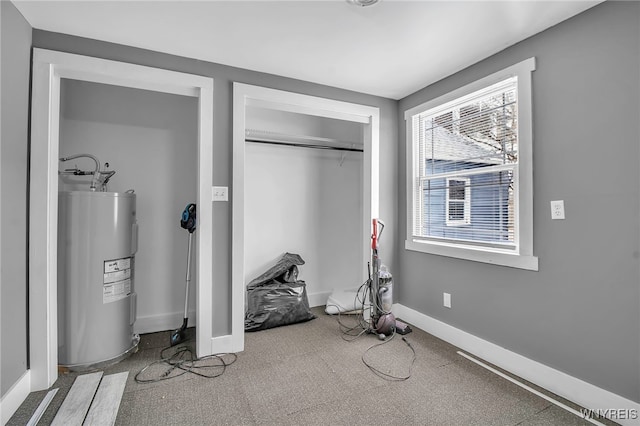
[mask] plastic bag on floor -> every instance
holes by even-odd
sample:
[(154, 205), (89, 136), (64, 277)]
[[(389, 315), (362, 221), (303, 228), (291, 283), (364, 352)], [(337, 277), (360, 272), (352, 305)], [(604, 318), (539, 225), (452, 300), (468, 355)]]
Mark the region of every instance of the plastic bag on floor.
[(255, 331), (312, 320), (317, 317), (310, 311), (305, 282), (297, 280), (298, 270), (296, 265), (304, 265), (304, 260), (297, 254), (285, 253), (274, 266), (257, 278), (251, 281), (247, 287), (247, 310), (245, 316), (245, 331)]
[(245, 317), (245, 331), (255, 331), (312, 320), (317, 317), (310, 310), (306, 290), (306, 284), (303, 280), (292, 283), (282, 283), (273, 280), (271, 283), (256, 287), (248, 291), (248, 308)]
[(281, 282), (296, 282), (298, 274), (298, 265), (304, 265), (305, 262), (298, 254), (286, 253), (276, 262), (277, 263), (258, 277), (252, 280), (247, 286), (247, 290), (270, 283), (274, 280)]

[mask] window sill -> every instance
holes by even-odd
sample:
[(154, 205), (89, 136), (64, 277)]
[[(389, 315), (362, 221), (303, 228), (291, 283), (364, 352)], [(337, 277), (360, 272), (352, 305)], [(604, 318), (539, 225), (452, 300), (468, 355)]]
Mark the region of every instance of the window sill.
[(435, 244), (427, 242), (412, 240), (405, 240), (405, 249), (408, 250), (450, 257), (503, 266), (534, 271), (538, 271), (538, 258), (534, 256), (491, 251), (477, 249), (470, 247), (454, 247), (449, 245)]

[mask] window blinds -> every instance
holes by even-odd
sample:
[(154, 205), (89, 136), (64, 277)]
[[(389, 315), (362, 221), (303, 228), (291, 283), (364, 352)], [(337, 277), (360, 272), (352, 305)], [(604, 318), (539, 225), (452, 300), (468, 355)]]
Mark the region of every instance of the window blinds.
[(518, 170), (517, 77), (512, 77), (484, 89), (413, 116), (413, 129), (416, 153), (414, 195), (414, 238), (505, 247), (515, 246), (516, 181)]

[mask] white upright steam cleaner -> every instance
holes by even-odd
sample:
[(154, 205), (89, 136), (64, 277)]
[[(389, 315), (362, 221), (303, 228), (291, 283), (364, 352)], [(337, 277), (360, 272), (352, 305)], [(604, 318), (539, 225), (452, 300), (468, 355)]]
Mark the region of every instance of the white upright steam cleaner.
[(185, 296), (183, 322), (180, 328), (173, 331), (170, 336), (170, 345), (174, 346), (184, 341), (185, 339), (185, 332), (188, 322), (188, 307), (191, 261), (192, 241), (193, 233), (196, 228), (196, 204), (191, 203), (186, 206), (182, 214), (180, 222), (181, 227), (185, 229), (189, 232), (186, 275)]

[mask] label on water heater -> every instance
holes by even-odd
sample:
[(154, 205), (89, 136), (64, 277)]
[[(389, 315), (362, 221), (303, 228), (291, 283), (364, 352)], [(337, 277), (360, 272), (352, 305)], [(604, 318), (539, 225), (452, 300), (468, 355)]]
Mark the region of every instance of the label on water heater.
[(131, 294), (131, 257), (105, 261), (104, 260), (103, 279), (103, 304), (114, 302), (125, 298)]
[(108, 284), (104, 284), (103, 289), (103, 304), (117, 301), (122, 299), (128, 296), (131, 292), (131, 279), (126, 280)]
[(131, 265), (131, 257), (126, 257), (128, 258), (123, 258), (114, 260), (104, 261), (104, 274), (130, 269)]

